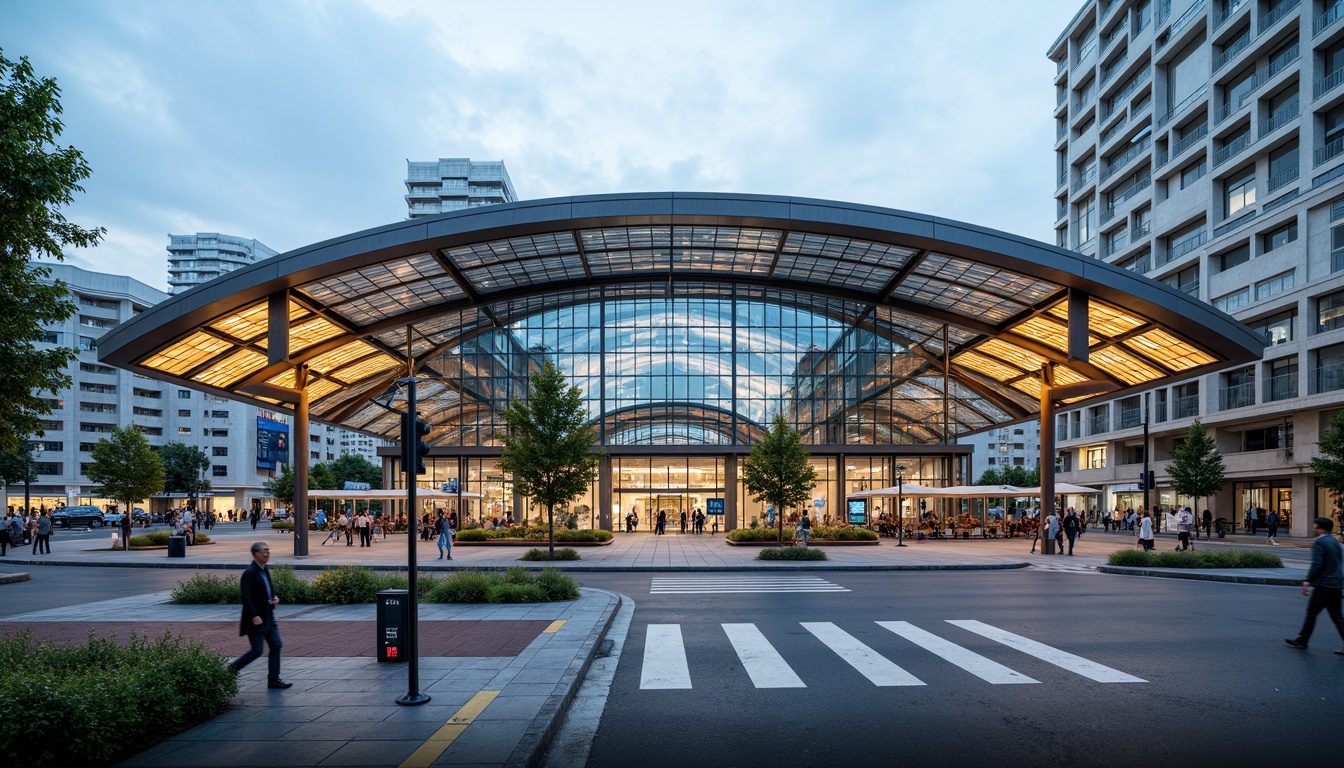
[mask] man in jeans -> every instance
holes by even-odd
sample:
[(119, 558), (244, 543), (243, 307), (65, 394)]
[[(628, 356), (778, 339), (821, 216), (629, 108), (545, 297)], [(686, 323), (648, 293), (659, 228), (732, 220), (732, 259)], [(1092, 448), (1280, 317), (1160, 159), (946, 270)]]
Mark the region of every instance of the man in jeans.
[(1193, 549), (1191, 541), (1191, 533), (1194, 529), (1194, 517), (1189, 507), (1183, 507), (1177, 517), (1177, 521), (1178, 545), (1175, 549), (1182, 550), (1189, 550)]
[(811, 524), (810, 518), (805, 508), (797, 526), (797, 535), (800, 540), (803, 547), (808, 548)]
[[(1305, 618), (1298, 637), (1284, 640), (1290, 647), (1305, 650), (1314, 628), (1316, 617), (1322, 610), (1326, 611), (1332, 620), (1342, 640), (1344, 640), (1344, 618), (1341, 614), (1341, 595), (1344, 590), (1344, 546), (1330, 534), (1333, 529), (1333, 521), (1324, 517), (1317, 517), (1314, 521), (1313, 531), (1317, 536), (1312, 546), (1312, 563), (1302, 587), (1304, 594), (1310, 597)], [(1344, 656), (1344, 650), (1336, 650), (1334, 654)]]

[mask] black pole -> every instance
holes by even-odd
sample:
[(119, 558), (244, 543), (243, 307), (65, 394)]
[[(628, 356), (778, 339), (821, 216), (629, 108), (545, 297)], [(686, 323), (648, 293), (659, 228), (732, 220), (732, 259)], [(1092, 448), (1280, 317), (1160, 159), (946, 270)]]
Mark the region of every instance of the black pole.
[[(1149, 431), (1148, 394), (1145, 392), (1145, 402), (1143, 428), (1143, 443), (1144, 457), (1142, 482), (1143, 496), (1143, 511), (1151, 512), (1149, 493), (1150, 489), (1150, 475), (1149, 470), (1150, 452)], [(1158, 515), (1153, 514), (1153, 525), (1155, 533), (1160, 531)], [(1143, 517), (1141, 512), (1139, 522)]]
[(904, 547), (903, 538), (903, 471), (899, 470), (897, 471), (898, 484), (897, 521), (898, 529), (898, 547)]
[(418, 678), (418, 604), (417, 581), (417, 524), (416, 473), (418, 434), (415, 428), (417, 420), (415, 378), (409, 378), (405, 380), (407, 391), (407, 417), (404, 423), (410, 428), (403, 430), (402, 438), (404, 443), (403, 460), (406, 489), (406, 509), (408, 520), (407, 536), (408, 546), (408, 601), (406, 649), (408, 660), (408, 692), (395, 701), (400, 705), (410, 706), (426, 704), (432, 698), (420, 692)]

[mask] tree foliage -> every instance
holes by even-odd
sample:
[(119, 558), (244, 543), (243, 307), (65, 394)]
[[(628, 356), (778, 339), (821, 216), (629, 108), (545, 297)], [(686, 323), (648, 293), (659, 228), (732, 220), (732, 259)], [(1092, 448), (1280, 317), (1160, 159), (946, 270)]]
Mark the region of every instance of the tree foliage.
[(1221, 456), (1215, 449), (1215, 442), (1206, 432), (1200, 420), (1196, 419), (1190, 428), (1182, 445), (1175, 450), (1173, 460), (1167, 468), (1173, 487), (1178, 494), (1189, 496), (1195, 499), (1194, 510), (1198, 518), (1198, 499), (1217, 493), (1224, 483), (1225, 467)]
[(601, 454), (593, 451), (595, 439), (578, 387), (567, 386), (564, 376), (551, 361), (546, 361), (541, 371), (532, 374), (525, 399), (511, 401), (505, 413), (507, 432), (496, 435), (503, 445), (500, 460), (501, 469), (512, 474), (515, 490), (547, 510), (549, 552), (554, 557), (554, 507), (576, 500), (588, 489)]
[(159, 454), (164, 470), (164, 490), (170, 493), (186, 493), (194, 501), (198, 495), (210, 490), (212, 484), (203, 474), (210, 466), (210, 459), (201, 447), (191, 446), (179, 441), (172, 441), (159, 448)]
[(32, 482), (37, 479), (33, 470), (31, 444), (28, 440), (22, 440), (16, 450), (7, 452), (0, 452), (0, 485), (6, 485), (25, 482)]
[(92, 460), (86, 474), (96, 485), (95, 493), (118, 501), (128, 513), (135, 503), (161, 491), (164, 487), (165, 473), (161, 458), (136, 426), (126, 426), (114, 430), (110, 437), (102, 439), (95, 445), (91, 454)]
[(105, 231), (100, 228), (84, 229), (66, 220), (60, 209), (73, 201), (73, 193), (83, 191), (79, 183), (91, 174), (81, 152), (55, 144), (62, 130), (59, 90), (54, 79), (38, 77), (25, 56), (12, 63), (0, 52), (0, 305), (4, 311), (0, 315), (0, 452), (14, 452), (26, 435), (42, 435), (41, 417), (51, 413), (51, 405), (39, 395), (47, 391), (54, 395), (72, 385), (67, 368), (76, 358), (76, 350), (64, 347), (39, 348), (44, 325), (66, 321), (76, 310), (63, 284), (50, 278), (50, 269), (30, 263), (36, 258), (62, 259), (65, 247), (86, 248), (96, 245)]
[(382, 488), (383, 475), (382, 469), (360, 454), (348, 453), (325, 465), (333, 475), (334, 483), (333, 488), (343, 488), (346, 482), (354, 482), (367, 483), (373, 490)]
[(810, 500), (816, 479), (814, 470), (809, 461), (809, 455), (802, 443), (800, 433), (790, 426), (782, 414), (777, 414), (771, 428), (762, 439), (753, 446), (750, 455), (743, 461), (743, 485), (755, 501), (775, 507), (778, 526), (778, 539), (782, 546), (784, 511), (802, 505)]
[(1319, 456), (1311, 459), (1311, 466), (1319, 485), (1327, 490), (1338, 500), (1344, 492), (1344, 411), (1339, 411), (1331, 420), (1329, 427), (1321, 433), (1318, 444)]
[(1020, 466), (1010, 466), (1006, 467), (986, 469), (975, 483), (979, 485), (1012, 485), (1020, 487), (1037, 487), (1041, 485), (1040, 480), (1039, 467), (1034, 467), (1030, 470)]

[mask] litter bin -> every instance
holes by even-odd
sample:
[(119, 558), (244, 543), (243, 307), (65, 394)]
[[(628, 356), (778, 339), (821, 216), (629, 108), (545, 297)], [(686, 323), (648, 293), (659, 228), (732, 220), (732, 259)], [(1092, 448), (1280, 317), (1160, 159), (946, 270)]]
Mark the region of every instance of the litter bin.
[(382, 662), (402, 662), (407, 661), (404, 645), (407, 637), (407, 627), (409, 615), (409, 591), (405, 589), (390, 589), (377, 592), (376, 627), (377, 661)]
[(168, 536), (168, 557), (173, 558), (184, 558), (186, 553), (186, 537), (179, 535)]

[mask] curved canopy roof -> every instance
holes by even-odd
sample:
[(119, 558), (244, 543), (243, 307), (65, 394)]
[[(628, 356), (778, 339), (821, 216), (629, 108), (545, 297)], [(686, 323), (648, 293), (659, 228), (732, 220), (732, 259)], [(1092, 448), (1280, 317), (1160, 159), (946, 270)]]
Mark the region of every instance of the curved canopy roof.
[[(500, 410), (508, 395), (462, 384), (483, 363), (461, 350), (494, 333), (518, 351), (547, 350), (516, 328), (566, 322), (584, 308), (603, 304), (605, 322), (648, 299), (687, 298), (699, 302), (745, 302), (782, 312), (805, 313), (838, 332), (819, 335), (790, 361), (799, 377), (810, 355), (840, 357), (839, 335), (860, 334), (899, 354), (873, 357), (865, 390), (849, 400), (847, 419), (864, 412), (898, 413), (910, 429), (874, 441), (928, 442), (1023, 419), (1038, 413), (1042, 366), (1055, 362), (1055, 385), (1103, 382), (1089, 391), (1117, 392), (1259, 359), (1264, 341), (1224, 313), (1167, 286), (1077, 253), (968, 224), (913, 213), (822, 200), (720, 194), (661, 193), (562, 198), (482, 207), (358, 232), (278, 255), (172, 297), (107, 333), (98, 343), (101, 360), (148, 375), (274, 408), (296, 400), (296, 364), (306, 364), (311, 417), (393, 439), (400, 428), (396, 415), (376, 402), (406, 370), (408, 356), (424, 382), (417, 393), (421, 411), (436, 428), (431, 441), (464, 444), (454, 428)], [(662, 398), (613, 402), (596, 415), (613, 425), (646, 423), (653, 412), (697, 420), (700, 429), (741, 436), (759, 429), (765, 419), (670, 394)], [(812, 397), (801, 386), (776, 393), (802, 402)], [(526, 370), (495, 372), (507, 380), (525, 380)], [(842, 431), (828, 443), (856, 442)]]

